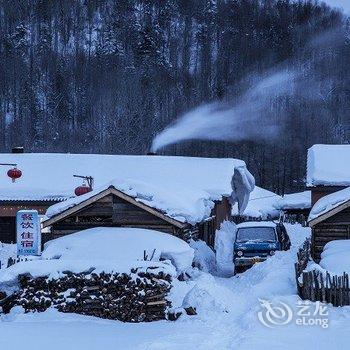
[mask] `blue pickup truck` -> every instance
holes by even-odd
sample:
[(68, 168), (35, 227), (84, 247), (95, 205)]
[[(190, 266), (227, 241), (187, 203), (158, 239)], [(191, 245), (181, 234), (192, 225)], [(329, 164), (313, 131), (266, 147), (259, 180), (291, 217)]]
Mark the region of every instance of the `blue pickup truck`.
[(284, 250), (288, 250), (290, 247), (290, 239), (283, 224), (270, 221), (262, 221), (260, 222), (245, 222), (237, 225), (236, 239), (234, 245), (234, 258), (235, 272), (242, 272), (256, 263), (264, 261), (270, 256), (274, 255), (275, 251)]

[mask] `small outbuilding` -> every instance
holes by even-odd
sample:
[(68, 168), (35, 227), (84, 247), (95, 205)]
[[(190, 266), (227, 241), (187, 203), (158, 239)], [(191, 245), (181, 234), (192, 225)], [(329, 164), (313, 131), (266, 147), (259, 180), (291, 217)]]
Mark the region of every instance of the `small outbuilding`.
[(247, 221), (256, 221), (271, 220), (278, 219), (280, 215), (280, 211), (277, 207), (277, 203), (282, 199), (282, 197), (271, 191), (265, 189), (258, 186), (255, 186), (253, 191), (251, 192), (248, 203), (246, 207), (243, 212), (240, 212), (237, 204), (233, 205), (232, 210), (232, 215), (234, 223), (239, 223)]
[(311, 191), (305, 191), (301, 192), (286, 194), (276, 203), (276, 208), (279, 210), (284, 222), (294, 223), (297, 222), (303, 225), (306, 225), (308, 217), (310, 213), (311, 207)]
[(321, 254), (326, 244), (331, 241), (338, 240), (350, 239), (350, 187), (325, 196), (318, 200), (311, 210), (308, 223), (312, 230), (312, 256), (315, 261), (319, 262), (321, 258)]

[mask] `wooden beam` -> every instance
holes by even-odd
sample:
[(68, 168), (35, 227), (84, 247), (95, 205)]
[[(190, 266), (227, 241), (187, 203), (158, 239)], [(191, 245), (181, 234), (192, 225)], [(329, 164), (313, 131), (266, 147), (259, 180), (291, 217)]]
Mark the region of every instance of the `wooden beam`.
[(61, 220), (62, 219), (75, 213), (80, 210), (86, 206), (95, 202), (102, 198), (110, 193), (110, 188), (108, 188), (91, 197), (70, 208), (69, 208), (62, 212), (54, 216), (47, 220), (43, 221), (42, 225), (43, 225), (44, 228), (50, 226), (56, 222)]

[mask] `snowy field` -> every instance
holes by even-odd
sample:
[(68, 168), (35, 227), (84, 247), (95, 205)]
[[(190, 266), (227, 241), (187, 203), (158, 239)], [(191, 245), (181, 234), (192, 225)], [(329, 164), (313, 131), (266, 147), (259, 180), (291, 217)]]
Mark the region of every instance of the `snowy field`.
[[(61, 314), (54, 310), (39, 314), (16, 314), (16, 312), (1, 317), (0, 326), (0, 349), (22, 349), (25, 341), (25, 349), (82, 349), (86, 350), (109, 349), (148, 349), (152, 350), (193, 349), (266, 349), (345, 349), (349, 342), (350, 322), (350, 307), (336, 308), (328, 308), (329, 328), (323, 328), (319, 325), (297, 325), (295, 321), (299, 299), (296, 295), (294, 275), (294, 267), (295, 255), (298, 247), (310, 233), (308, 228), (303, 228), (297, 225), (286, 225), (292, 241), (292, 249), (287, 252), (279, 252), (267, 261), (257, 265), (243, 274), (228, 278), (218, 278), (206, 273), (198, 273), (193, 281), (181, 284), (184, 293), (193, 288), (189, 302), (196, 303), (198, 316), (181, 316), (177, 322), (163, 321), (149, 323), (129, 324), (73, 314)], [(258, 314), (265, 310), (260, 305), (259, 299), (264, 299), (277, 306), (282, 302), (289, 306), (293, 313), (293, 317), (288, 324), (269, 324), (271, 328), (264, 325), (259, 321)], [(311, 304), (309, 308), (315, 309), (316, 304)]]

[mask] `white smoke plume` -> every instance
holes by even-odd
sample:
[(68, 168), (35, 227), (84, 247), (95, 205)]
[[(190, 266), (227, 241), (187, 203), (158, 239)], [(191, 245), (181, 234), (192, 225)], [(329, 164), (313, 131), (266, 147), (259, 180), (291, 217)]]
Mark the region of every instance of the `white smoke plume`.
[(152, 151), (154, 152), (166, 146), (186, 140), (225, 140), (236, 141), (247, 140), (272, 139), (277, 136), (280, 123), (276, 118), (271, 117), (271, 108), (270, 106), (272, 99), (281, 94), (291, 93), (293, 88), (293, 82), (296, 76), (296, 72), (289, 70), (284, 70), (271, 73), (266, 77), (258, 79), (253, 84), (254, 87), (249, 90), (238, 99), (238, 103), (230, 105), (217, 102), (201, 106), (190, 111), (178, 119), (174, 124), (169, 126), (154, 138), (152, 145)]

